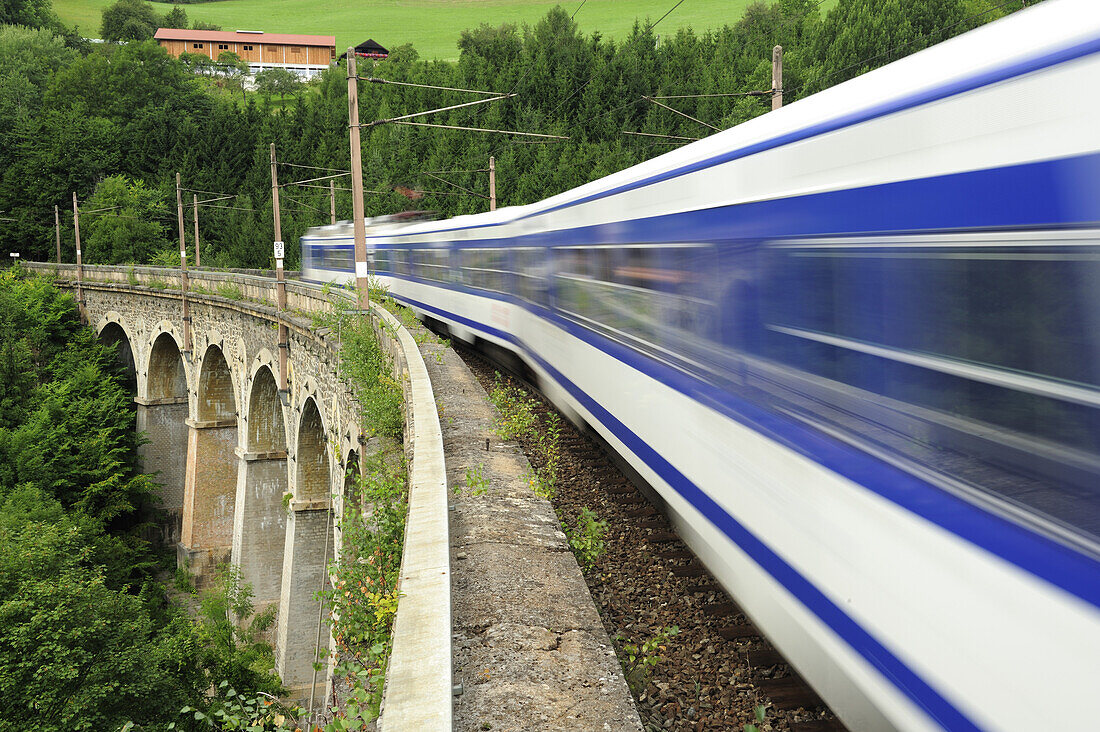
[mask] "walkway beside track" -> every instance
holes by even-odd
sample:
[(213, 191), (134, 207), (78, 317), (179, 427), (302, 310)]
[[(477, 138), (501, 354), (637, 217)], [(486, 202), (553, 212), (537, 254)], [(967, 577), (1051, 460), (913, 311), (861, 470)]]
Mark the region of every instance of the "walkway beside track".
[(461, 732), (480, 730), (642, 731), (641, 722), (610, 641), (551, 504), (532, 492), (525, 477), (531, 467), (516, 442), (502, 443), (495, 433), (496, 414), (480, 384), (457, 354), (430, 336), (417, 335), (433, 385), (441, 424), (452, 505), (450, 525), (452, 585), (453, 681), (460, 690), (454, 700), (454, 731)]

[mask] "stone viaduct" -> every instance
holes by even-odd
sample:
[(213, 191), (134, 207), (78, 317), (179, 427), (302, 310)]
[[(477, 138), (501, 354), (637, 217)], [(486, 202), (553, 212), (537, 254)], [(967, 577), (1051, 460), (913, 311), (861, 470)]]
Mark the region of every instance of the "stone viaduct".
[[(163, 268), (84, 267), (78, 289), (76, 265), (30, 265), (46, 273), (56, 273), (59, 286), (77, 289), (82, 314), (105, 341), (117, 344), (136, 381), (137, 427), (149, 438), (141, 453), (144, 470), (158, 475), (180, 566), (186, 566), (202, 580), (218, 563), (232, 561), (252, 588), (257, 611), (278, 604), (275, 638), (277, 669), (294, 699), (308, 698), (315, 684), (320, 699), (326, 675), (313, 672), (317, 651), (326, 652), (330, 639), (315, 595), (327, 580), (326, 563), (340, 543), (336, 517), (340, 515), (347, 471), (357, 469), (363, 443), (356, 403), (339, 378), (337, 334), (311, 327), (309, 314), (330, 307), (329, 297), (316, 287), (291, 280), (287, 282), (287, 311), (276, 310), (275, 282), (270, 278), (217, 272), (192, 271), (185, 301), (177, 274)], [(279, 332), (286, 332), (285, 389), (280, 390)]]

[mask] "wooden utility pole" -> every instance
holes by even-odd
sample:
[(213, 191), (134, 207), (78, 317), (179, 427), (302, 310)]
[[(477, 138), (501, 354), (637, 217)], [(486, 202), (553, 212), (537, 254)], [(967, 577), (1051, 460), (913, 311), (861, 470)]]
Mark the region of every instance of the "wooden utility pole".
[(495, 211), (497, 203), (496, 190), (496, 183), (495, 160), (495, 156), (490, 156), (489, 161), (489, 187), (490, 211)]
[[(279, 192), (277, 173), (277, 161), (275, 144), (271, 142), (270, 147), (270, 155), (273, 209), (274, 241), (274, 254), (276, 261), (276, 277), (277, 305), (281, 314), (286, 308), (286, 289), (284, 267), (284, 259), (285, 249), (281, 234), (281, 216)], [(280, 316), (278, 327), (279, 370), (279, 391), (288, 394), (288, 327)]]
[(61, 241), (59, 215), (59, 208), (56, 204), (54, 207), (55, 211), (55, 224), (56, 246), (56, 251), (57, 263), (61, 265)]
[(772, 110), (779, 109), (783, 104), (783, 66), (782, 62), (783, 54), (783, 49), (781, 45), (777, 45), (773, 47), (772, 66)]
[(330, 223), (334, 225), (336, 221), (335, 184), (334, 180), (330, 180)]
[(360, 310), (369, 310), (369, 275), (365, 239), (365, 229), (361, 150), (356, 68), (354, 49), (349, 47), (347, 53), (349, 129), (351, 167), (355, 270)]
[(184, 353), (191, 353), (191, 320), (189, 312), (189, 305), (187, 295), (189, 287), (187, 269), (181, 182), (180, 172), (176, 172), (176, 186), (178, 233), (181, 262), (181, 294), (184, 348)]
[(82, 316), (84, 313), (84, 299), (82, 289), (82, 254), (80, 238), (78, 201), (76, 193), (73, 192), (74, 231), (75, 240), (77, 271), (77, 299), (78, 307)]
[(193, 206), (194, 228), (194, 246), (196, 254), (196, 268), (201, 268), (200, 240), (199, 239), (199, 210), (197, 198), (197, 194), (193, 194)]

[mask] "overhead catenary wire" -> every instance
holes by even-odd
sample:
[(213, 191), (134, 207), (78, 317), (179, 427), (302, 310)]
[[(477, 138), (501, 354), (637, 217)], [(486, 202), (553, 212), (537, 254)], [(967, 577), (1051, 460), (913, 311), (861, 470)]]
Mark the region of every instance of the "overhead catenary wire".
[(284, 183), (280, 183), (279, 186), (281, 188), (324, 180), (334, 179), (348, 175), (351, 173), (337, 173), (308, 179), (304, 179), (296, 181), (289, 181)]
[(677, 110), (670, 106), (662, 103), (653, 98), (654, 97), (643, 96), (643, 99), (675, 113), (690, 120), (707, 127), (715, 131), (721, 131), (720, 128), (698, 119), (678, 110)]
[(332, 168), (308, 165), (279, 161), (277, 161), (277, 165), (293, 167), (298, 168), (341, 173), (350, 174), (350, 171), (341, 169)]
[(666, 13), (659, 18), (656, 22), (649, 26), (649, 30), (652, 30), (654, 28), (684, 2), (684, 0), (678, 0)]
[(234, 197), (241, 194), (232, 194), (222, 191), (210, 191), (180, 187), (181, 192), (188, 192), (200, 194), (219, 196), (225, 196)]
[(352, 189), (348, 187), (334, 186), (331, 190), (329, 186), (322, 186), (303, 183), (296, 183), (297, 187), (319, 189), (328, 191), (328, 190), (351, 191)]
[(508, 94), (491, 98), (472, 101), (429, 110), (412, 113), (391, 118), (387, 118), (374, 121), (360, 126), (371, 127), (383, 124), (397, 123), (410, 119), (436, 113), (448, 111), (498, 101), (516, 96), (515, 94)]
[(649, 99), (654, 100), (681, 99), (708, 98), (733, 97), (747, 97), (770, 96), (780, 90), (769, 90), (729, 93), (694, 94), (684, 95), (670, 95), (650, 96)]
[(372, 83), (438, 90), (480, 94), (492, 96), (500, 96), (504, 97), (509, 95), (500, 92), (459, 88), (414, 83), (410, 82), (403, 82), (372, 77), (357, 77), (358, 79)]
[(482, 198), (488, 199), (489, 196), (475, 192), (471, 190), (447, 180), (437, 175), (430, 173), (423, 173), (427, 176), (465, 192), (470, 195)]
[(659, 138), (665, 138), (683, 141), (696, 141), (703, 138), (672, 135), (670, 135), (622, 130), (623, 134)]
[(564, 136), (554, 135), (487, 128), (479, 128), (451, 125), (412, 122), (406, 121), (398, 121), (394, 124), (413, 126), (454, 130), (484, 132), (546, 138), (556, 140), (568, 140), (571, 138)]

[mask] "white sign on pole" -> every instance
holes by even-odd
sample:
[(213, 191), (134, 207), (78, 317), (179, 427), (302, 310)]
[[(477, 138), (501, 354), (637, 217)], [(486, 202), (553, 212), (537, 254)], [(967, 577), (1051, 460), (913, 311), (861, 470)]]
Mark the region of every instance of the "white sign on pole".
[(277, 259), (283, 259), (284, 257), (285, 246), (283, 241), (274, 241), (274, 257)]

